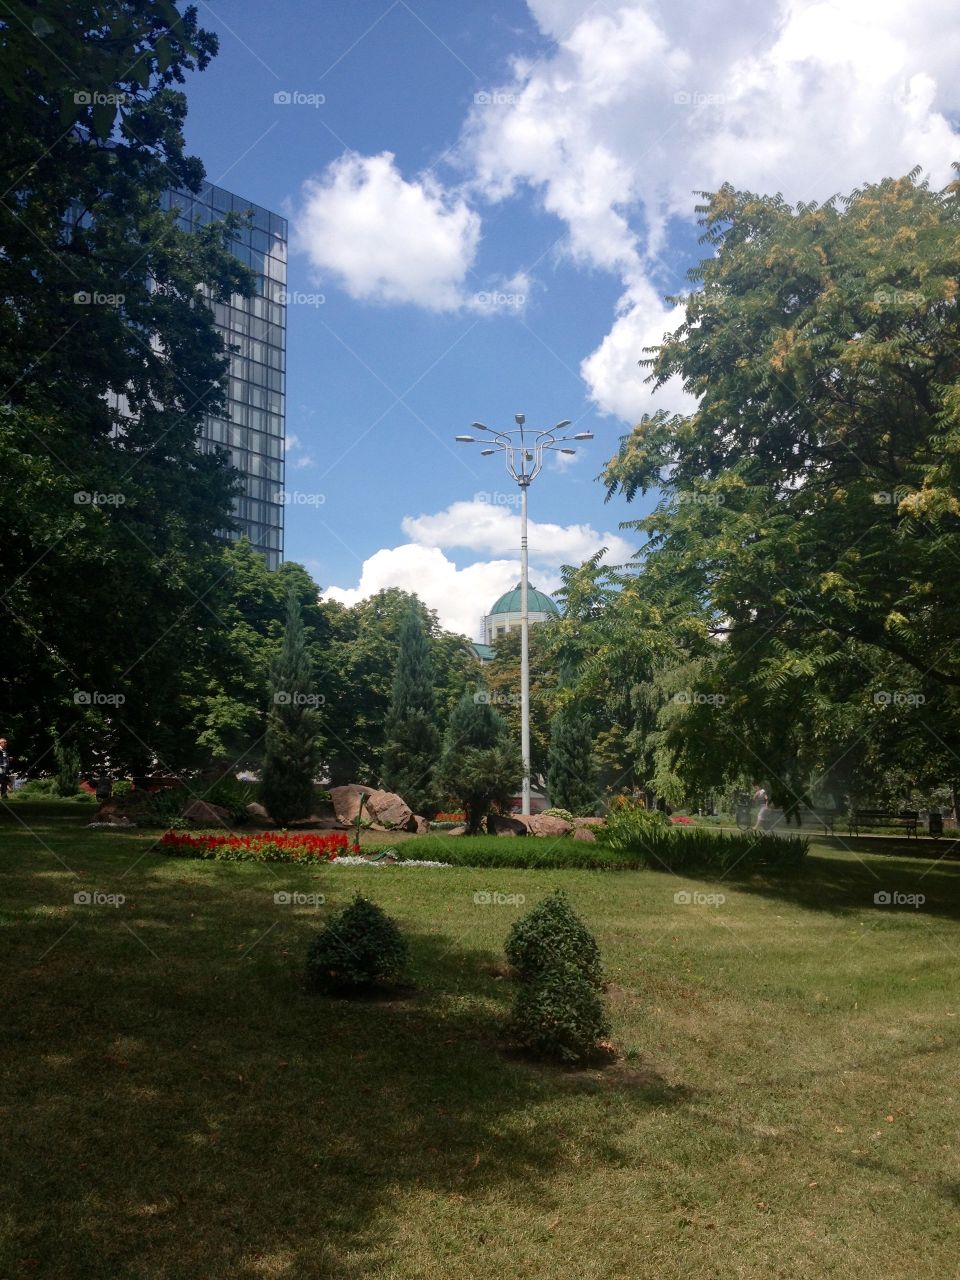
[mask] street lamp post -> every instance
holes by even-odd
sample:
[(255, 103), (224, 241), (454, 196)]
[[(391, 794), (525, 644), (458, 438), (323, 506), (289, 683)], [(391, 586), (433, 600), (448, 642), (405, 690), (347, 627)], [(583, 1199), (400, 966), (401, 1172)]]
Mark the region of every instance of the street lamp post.
[(487, 445), (481, 451), (481, 456), (491, 456), (499, 450), (504, 454), (507, 471), (520, 487), (521, 504), (521, 751), (523, 766), (522, 814), (530, 815), (531, 772), (530, 731), (529, 663), (528, 489), (542, 468), (545, 453), (554, 448), (567, 455), (575, 454), (575, 449), (558, 447), (568, 441), (592, 440), (592, 433), (582, 432), (569, 436), (557, 436), (559, 432), (571, 425), (569, 420), (562, 421), (550, 430), (534, 432), (525, 428), (525, 415), (519, 414), (514, 416), (518, 427), (506, 431), (494, 430), (479, 422), (472, 423), (474, 429), (488, 434), (480, 439), (469, 435), (458, 435), (455, 440), (462, 443)]

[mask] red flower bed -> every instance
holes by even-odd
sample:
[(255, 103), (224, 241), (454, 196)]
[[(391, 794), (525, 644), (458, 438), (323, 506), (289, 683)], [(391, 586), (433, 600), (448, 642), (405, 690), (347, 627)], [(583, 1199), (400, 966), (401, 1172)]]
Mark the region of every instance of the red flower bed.
[(681, 815), (673, 815), (670, 820), (676, 824), (691, 825), (694, 821), (689, 816)]
[(170, 855), (233, 861), (331, 861), (340, 855), (359, 852), (359, 845), (352, 844), (345, 832), (294, 832), (262, 833), (254, 835), (219, 834), (197, 834), (168, 831), (161, 837), (160, 844)]
[(441, 822), (461, 822), (465, 821), (465, 812), (452, 812), (450, 813), (439, 813), (435, 815), (434, 821)]

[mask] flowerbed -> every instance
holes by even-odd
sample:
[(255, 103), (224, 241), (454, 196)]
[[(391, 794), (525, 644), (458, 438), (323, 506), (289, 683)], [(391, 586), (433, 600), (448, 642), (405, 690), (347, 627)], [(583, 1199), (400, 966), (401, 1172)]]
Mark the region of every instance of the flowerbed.
[(274, 832), (251, 835), (217, 834), (197, 834), (168, 831), (161, 837), (160, 844), (164, 852), (172, 856), (229, 861), (331, 862), (341, 855), (359, 853), (359, 845), (353, 843), (345, 832), (312, 833), (308, 832)]

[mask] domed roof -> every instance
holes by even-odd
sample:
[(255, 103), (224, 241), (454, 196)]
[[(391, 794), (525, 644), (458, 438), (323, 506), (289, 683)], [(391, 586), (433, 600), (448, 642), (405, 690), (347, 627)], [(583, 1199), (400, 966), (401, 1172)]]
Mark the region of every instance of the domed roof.
[[(550, 596), (530, 585), (528, 589), (528, 610), (532, 613), (545, 613), (559, 616), (559, 609)], [(490, 611), (490, 615), (520, 613), (521, 609), (521, 587), (519, 583), (517, 587), (505, 593), (495, 602)]]

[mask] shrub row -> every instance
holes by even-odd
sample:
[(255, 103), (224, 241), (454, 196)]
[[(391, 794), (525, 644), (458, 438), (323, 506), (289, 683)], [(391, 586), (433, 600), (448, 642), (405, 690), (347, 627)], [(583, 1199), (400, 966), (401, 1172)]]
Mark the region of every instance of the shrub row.
[(621, 847), (601, 842), (602, 828), (598, 829), (596, 844), (569, 838), (506, 837), (492, 836), (456, 837), (428, 836), (405, 842), (397, 850), (402, 859), (433, 859), (464, 867), (499, 868), (627, 870), (653, 869), (684, 873), (706, 872), (748, 874), (758, 871), (793, 871), (802, 865), (809, 851), (809, 839), (805, 836), (781, 836), (764, 833), (724, 833), (698, 828), (678, 828), (665, 824), (661, 830), (652, 830)]

